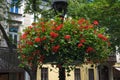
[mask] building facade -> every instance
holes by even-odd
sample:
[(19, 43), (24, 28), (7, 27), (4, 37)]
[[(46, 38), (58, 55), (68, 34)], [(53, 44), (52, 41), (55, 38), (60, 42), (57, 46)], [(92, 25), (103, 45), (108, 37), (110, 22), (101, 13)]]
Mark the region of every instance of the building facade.
[[(19, 9), (18, 8), (14, 6), (14, 8), (10, 7), (9, 4), (9, 2), (10, 4), (12, 0), (4, 0), (0, 2), (0, 20), (1, 18), (0, 23), (0, 80), (24, 80), (24, 70), (23, 70), (18, 67), (19, 61), (17, 58), (17, 56), (16, 45), (13, 46), (13, 44), (17, 44), (18, 38), (18, 32), (19, 28), (22, 24), (22, 15), (23, 14), (19, 13)], [(11, 41), (12, 45), (11, 45), (9, 41)], [(12, 48), (12, 52), (11, 50)]]
[[(97, 66), (93, 64), (84, 64), (82, 65), (81, 65), (77, 67), (72, 71), (68, 74), (70, 75), (69, 77), (66, 71), (66, 80), (99, 80), (98, 77), (98, 75)], [(58, 76), (59, 72), (59, 70), (60, 69), (56, 68), (55, 64), (54, 66), (49, 65), (51, 64), (45, 64), (47, 65), (42, 65), (44, 66), (40, 69), (38, 69), (37, 74), (37, 80), (59, 80), (59, 74)]]

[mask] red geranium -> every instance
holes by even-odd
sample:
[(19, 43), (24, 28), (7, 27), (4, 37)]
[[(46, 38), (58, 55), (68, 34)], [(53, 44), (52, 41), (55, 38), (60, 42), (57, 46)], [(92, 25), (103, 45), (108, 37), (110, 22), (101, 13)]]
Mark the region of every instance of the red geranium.
[(58, 36), (58, 34), (54, 32), (50, 32), (50, 36), (53, 38), (59, 37)]
[(103, 40), (105, 41), (109, 40), (102, 34), (98, 34), (98, 37)]
[(81, 39), (80, 42), (80, 43), (84, 43), (86, 40), (85, 39)]
[(58, 45), (52, 47), (52, 51), (56, 53), (57, 51), (58, 53), (58, 49), (61, 47)]
[(63, 24), (61, 24), (54, 29), (58, 31), (63, 27)]
[(98, 25), (99, 24), (97, 20), (96, 19), (93, 23), (94, 25)]
[(83, 17), (82, 19), (78, 20), (78, 24), (81, 24), (86, 21)]
[(41, 40), (38, 36), (36, 39), (35, 37), (35, 42), (41, 42)]
[(27, 41), (28, 46), (29, 45), (33, 45), (33, 42), (31, 41)]
[(45, 32), (45, 28), (46, 27), (42, 26), (42, 32)]
[(65, 35), (64, 37), (66, 40), (70, 39), (71, 36), (69, 35)]
[(78, 48), (82, 47), (83, 45), (84, 44), (80, 43), (78, 44)]
[(91, 47), (88, 47), (86, 50), (87, 53), (93, 52), (95, 50)]
[(27, 35), (27, 33), (24, 33), (21, 37), (21, 39), (26, 39)]

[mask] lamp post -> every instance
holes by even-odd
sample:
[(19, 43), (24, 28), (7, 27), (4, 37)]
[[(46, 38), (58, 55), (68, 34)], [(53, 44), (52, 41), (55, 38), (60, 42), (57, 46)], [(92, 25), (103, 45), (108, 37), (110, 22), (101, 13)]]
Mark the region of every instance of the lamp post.
[[(67, 6), (68, 6), (68, 3), (67, 0), (52, 0), (52, 7), (54, 9), (56, 15), (59, 15), (60, 17), (63, 17), (63, 19), (67, 11)], [(60, 15), (59, 14), (60, 14)]]
[[(64, 18), (65, 15), (67, 11), (67, 7), (68, 5), (67, 0), (52, 0), (52, 7), (54, 10), (57, 16), (58, 14), (60, 18), (61, 17)], [(65, 69), (62, 65), (64, 64), (62, 63), (59, 64), (63, 67), (60, 67), (59, 70), (59, 80), (66, 80), (65, 71)], [(62, 23), (63, 21), (63, 20), (62, 18)]]

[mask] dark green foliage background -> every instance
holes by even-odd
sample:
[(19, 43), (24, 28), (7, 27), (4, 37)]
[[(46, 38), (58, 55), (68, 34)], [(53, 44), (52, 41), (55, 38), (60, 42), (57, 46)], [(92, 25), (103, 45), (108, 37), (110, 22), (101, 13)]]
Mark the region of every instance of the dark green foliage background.
[(68, 15), (73, 17), (76, 18), (82, 17), (92, 20), (90, 21), (97, 20), (98, 20), (100, 24), (102, 27), (106, 27), (107, 29), (107, 33), (109, 33), (111, 37), (111, 44), (113, 48), (113, 50), (115, 50), (115, 46), (116, 46), (120, 47), (120, 1), (118, 0), (95, 0), (91, 2), (86, 2), (88, 1), (83, 0), (83, 2), (80, 2), (76, 0), (72, 1), (74, 0), (69, 0), (68, 13), (67, 13)]

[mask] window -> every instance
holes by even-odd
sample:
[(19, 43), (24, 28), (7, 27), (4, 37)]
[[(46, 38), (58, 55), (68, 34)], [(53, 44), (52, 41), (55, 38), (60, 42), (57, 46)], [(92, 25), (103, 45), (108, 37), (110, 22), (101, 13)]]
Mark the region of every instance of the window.
[(41, 71), (41, 80), (48, 80), (48, 68), (42, 68)]
[(88, 70), (89, 74), (89, 80), (94, 80), (94, 70), (92, 69), (90, 69)]
[(9, 35), (10, 39), (13, 43), (14, 44), (16, 45), (18, 40), (18, 28), (14, 27), (10, 27), (9, 30)]
[[(10, 8), (10, 12), (17, 13), (18, 13), (18, 6), (13, 6)], [(19, 0), (14, 0), (11, 2), (15, 3)]]
[(74, 72), (74, 80), (81, 80), (81, 75), (80, 77), (81, 73), (80, 75), (80, 69), (75, 69)]
[(17, 13), (18, 13), (18, 7), (16, 6), (14, 6), (10, 8), (10, 12)]

